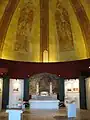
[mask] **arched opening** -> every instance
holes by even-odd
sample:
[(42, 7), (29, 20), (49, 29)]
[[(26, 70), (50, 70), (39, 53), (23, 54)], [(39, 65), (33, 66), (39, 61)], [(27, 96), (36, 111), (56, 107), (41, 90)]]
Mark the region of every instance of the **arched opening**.
[(49, 97), (50, 95), (54, 95), (58, 93), (59, 91), (59, 77), (57, 75), (48, 73), (39, 73), (41, 74), (36, 74), (30, 77), (29, 80), (29, 94), (32, 95), (40, 95), (40, 93), (44, 91), (48, 92)]
[(59, 78), (57, 75), (48, 73), (39, 73), (41, 74), (37, 74), (30, 77), (29, 82), (29, 94), (31, 98), (30, 101), (30, 106), (31, 108), (40, 109), (58, 109), (59, 107), (59, 87), (60, 83)]

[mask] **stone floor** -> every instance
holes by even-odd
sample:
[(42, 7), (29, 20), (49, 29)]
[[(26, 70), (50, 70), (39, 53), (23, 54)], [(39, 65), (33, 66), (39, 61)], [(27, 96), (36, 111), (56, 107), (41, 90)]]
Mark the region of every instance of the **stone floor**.
[[(68, 119), (67, 117), (67, 113), (65, 109), (62, 109), (58, 110), (32, 110), (28, 111), (30, 110), (24, 112), (22, 115), (22, 120), (90, 120), (90, 111), (86, 110), (82, 110), (77, 112), (77, 118), (76, 119), (74, 118), (69, 119), (71, 118)], [(8, 120), (8, 114), (4, 112), (1, 112), (0, 115), (0, 120)]]

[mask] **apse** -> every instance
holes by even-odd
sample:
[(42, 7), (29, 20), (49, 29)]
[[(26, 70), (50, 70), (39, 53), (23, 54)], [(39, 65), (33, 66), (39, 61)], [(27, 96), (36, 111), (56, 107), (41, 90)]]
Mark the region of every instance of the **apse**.
[(90, 15), (89, 13), (90, 9), (90, 5), (87, 0), (81, 0), (74, 2), (74, 0), (21, 0), (12, 2), (12, 0), (11, 1), (7, 0), (3, 0), (0, 5), (0, 58), (3, 59), (18, 61), (31, 62), (46, 62), (44, 63), (53, 62), (61, 62), (79, 60), (90, 58), (90, 51), (89, 47), (90, 45), (90, 35), (89, 37), (90, 31), (90, 24), (89, 19), (90, 21)]

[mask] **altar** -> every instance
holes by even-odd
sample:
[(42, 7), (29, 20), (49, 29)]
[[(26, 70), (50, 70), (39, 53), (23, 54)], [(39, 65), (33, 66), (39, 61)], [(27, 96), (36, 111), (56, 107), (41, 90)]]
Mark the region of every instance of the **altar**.
[(57, 100), (57, 95), (48, 95), (48, 92), (44, 92), (46, 91), (42, 92), (41, 93), (40, 95), (36, 95), (32, 96), (32, 98), (30, 101), (29, 99), (30, 109), (59, 109), (59, 102), (61, 101)]
[(53, 109), (59, 109), (59, 102), (61, 101), (57, 100), (57, 94), (55, 93), (53, 93), (52, 88), (52, 82), (49, 83), (49, 92), (47, 89), (45, 90), (46, 85), (44, 88), (44, 90), (40, 90), (40, 86), (38, 85), (40, 85), (37, 81), (36, 88), (36, 92), (33, 96), (32, 94), (32, 98), (29, 100), (30, 108), (31, 109), (50, 109), (48, 110)]
[(29, 102), (30, 106), (30, 109), (59, 109), (59, 100), (30, 100)]

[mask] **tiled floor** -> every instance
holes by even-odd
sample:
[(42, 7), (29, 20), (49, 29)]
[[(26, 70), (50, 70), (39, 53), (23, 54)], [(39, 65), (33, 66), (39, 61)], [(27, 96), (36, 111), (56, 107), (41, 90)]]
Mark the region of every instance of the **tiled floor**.
[[(78, 111), (77, 114), (77, 118), (75, 119), (76, 118), (69, 119), (67, 118), (67, 114), (65, 109), (61, 109), (59, 110), (35, 110), (27, 111), (22, 114), (22, 120), (90, 120), (90, 111), (84, 110)], [(0, 120), (8, 120), (8, 116), (5, 112), (1, 112), (0, 115)]]

